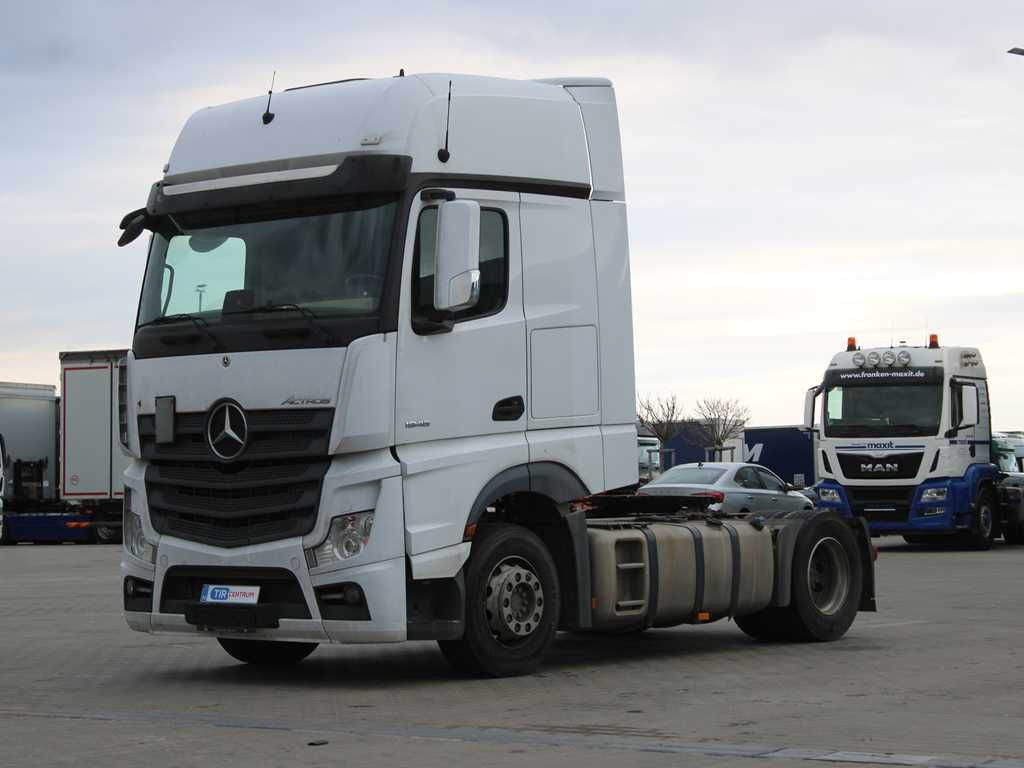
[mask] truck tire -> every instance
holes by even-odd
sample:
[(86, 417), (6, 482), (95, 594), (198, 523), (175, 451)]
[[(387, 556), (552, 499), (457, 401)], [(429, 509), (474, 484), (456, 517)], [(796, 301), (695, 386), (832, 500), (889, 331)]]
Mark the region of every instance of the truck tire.
[(1007, 545), (1019, 545), (1024, 544), (1024, 526), (1017, 524), (1012, 524), (1004, 525), (1003, 530), (1003, 536)]
[(510, 524), (498, 524), (481, 528), (475, 538), (469, 560), (465, 569), (466, 585), (465, 629), (462, 639), (438, 641), (443, 655), (459, 672), (476, 676), (505, 677), (531, 673), (540, 665), (555, 636), (559, 621), (560, 591), (555, 565), (545, 545), (537, 535), (522, 526)]
[(976, 504), (970, 531), (963, 535), (963, 542), (968, 548), (979, 551), (990, 550), (995, 529), (996, 510), (991, 491), (986, 489), (979, 492)]
[(295, 664), (301, 661), (311, 654), (317, 647), (318, 643), (312, 643), (254, 640), (245, 640), (225, 638), (218, 638), (218, 642), (227, 653), (237, 660), (249, 664), (265, 666), (285, 666)]
[(855, 536), (847, 523), (830, 514), (809, 519), (798, 537), (792, 562), (791, 603), (784, 607), (770, 607), (754, 614), (735, 618), (737, 625), (750, 636), (763, 641), (787, 640), (805, 642), (822, 642), (836, 640), (844, 635), (853, 621), (859, 608), (863, 583), (862, 563)]

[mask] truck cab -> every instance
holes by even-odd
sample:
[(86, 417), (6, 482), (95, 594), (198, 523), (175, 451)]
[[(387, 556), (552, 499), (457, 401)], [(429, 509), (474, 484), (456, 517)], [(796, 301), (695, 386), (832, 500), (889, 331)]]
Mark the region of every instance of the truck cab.
[(991, 456), (990, 402), (984, 362), (976, 347), (941, 347), (935, 334), (926, 346), (860, 348), (851, 337), (846, 350), (834, 356), (820, 384), (808, 390), (804, 426), (818, 430), (817, 470), (820, 505), (866, 519), (872, 535), (901, 534), (913, 543), (935, 536), (956, 536), (978, 548), (986, 548), (998, 532), (997, 497), (999, 470)]
[(246, 586), (273, 593), (282, 609), (247, 637), (316, 642), (372, 642), (448, 636), (460, 615), (461, 575), (477, 524), (492, 517), (523, 521), (554, 549), (570, 546), (560, 507), (575, 498), (637, 482), (637, 468), (629, 266), (621, 156), (614, 91), (608, 80), (584, 78), (538, 82), (437, 74), (339, 82), (290, 90), (265, 97), (200, 110), (188, 120), (145, 207), (124, 217), (125, 242), (148, 229), (151, 241), (122, 401), (124, 449), (133, 457), (125, 475), (125, 601), (128, 624), (141, 631), (190, 631), (216, 623), (183, 603), (192, 582)]

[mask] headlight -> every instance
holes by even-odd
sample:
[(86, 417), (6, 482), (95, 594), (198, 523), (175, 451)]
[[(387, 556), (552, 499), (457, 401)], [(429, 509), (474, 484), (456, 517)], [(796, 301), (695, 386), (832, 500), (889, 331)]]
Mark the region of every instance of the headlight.
[(834, 488), (825, 487), (817, 489), (819, 500), (827, 502), (835, 502), (837, 503), (842, 501), (839, 491)]
[(311, 568), (349, 559), (362, 553), (368, 544), (374, 520), (374, 511), (367, 511), (339, 516), (333, 519), (325, 539), (318, 545), (306, 551), (307, 563)]
[(882, 354), (881, 359), (883, 365), (888, 366), (892, 366), (896, 361), (896, 355), (892, 350), (887, 350)]
[(852, 357), (852, 361), (855, 366), (859, 367), (863, 367), (865, 363), (865, 358), (864, 354), (860, 352), (856, 352)]
[(903, 350), (898, 353), (897, 357), (897, 361), (901, 366), (905, 366), (909, 364), (911, 360), (911, 355), (909, 351)]
[(934, 487), (925, 489), (922, 494), (921, 499), (922, 502), (932, 502), (945, 501), (947, 497), (947, 488), (943, 487)]
[(866, 360), (868, 365), (874, 367), (880, 364), (881, 356), (877, 351), (873, 351), (868, 353)]
[(122, 535), (124, 548), (133, 556), (149, 563), (156, 563), (156, 548), (145, 537), (141, 517), (131, 510), (131, 490), (126, 487), (124, 499), (123, 530)]

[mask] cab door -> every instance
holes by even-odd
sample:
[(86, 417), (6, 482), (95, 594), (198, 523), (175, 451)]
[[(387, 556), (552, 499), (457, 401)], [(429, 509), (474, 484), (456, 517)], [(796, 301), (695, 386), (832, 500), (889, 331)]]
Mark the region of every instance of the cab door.
[[(526, 340), (522, 290), (519, 193), (487, 190), (448, 189), (423, 192), (412, 204), (406, 245), (397, 343), (395, 448), (403, 465), (407, 542), (411, 554), (461, 542), (466, 515), (483, 486), (502, 470), (528, 462), (526, 437)], [(434, 244), (439, 204), (453, 192), (457, 199), (475, 200), (480, 206), (480, 296), (475, 306), (455, 314), (450, 330), (444, 331), (433, 308)]]

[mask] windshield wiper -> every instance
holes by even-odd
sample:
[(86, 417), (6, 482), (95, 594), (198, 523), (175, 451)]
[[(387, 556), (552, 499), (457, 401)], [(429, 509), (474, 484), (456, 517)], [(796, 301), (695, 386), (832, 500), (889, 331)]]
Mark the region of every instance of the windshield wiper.
[(231, 315), (238, 314), (255, 314), (266, 312), (296, 311), (306, 320), (309, 327), (317, 331), (329, 344), (334, 345), (338, 342), (329, 329), (320, 320), (316, 314), (306, 307), (293, 303), (280, 303), (278, 304), (268, 304), (260, 306), (254, 306), (222, 313)]
[(145, 327), (161, 325), (185, 321), (189, 321), (204, 335), (212, 341), (217, 351), (223, 351), (223, 346), (220, 340), (209, 327), (208, 322), (204, 319), (188, 313), (178, 313), (180, 314), (167, 315), (159, 317), (141, 324), (137, 328), (137, 330)]

